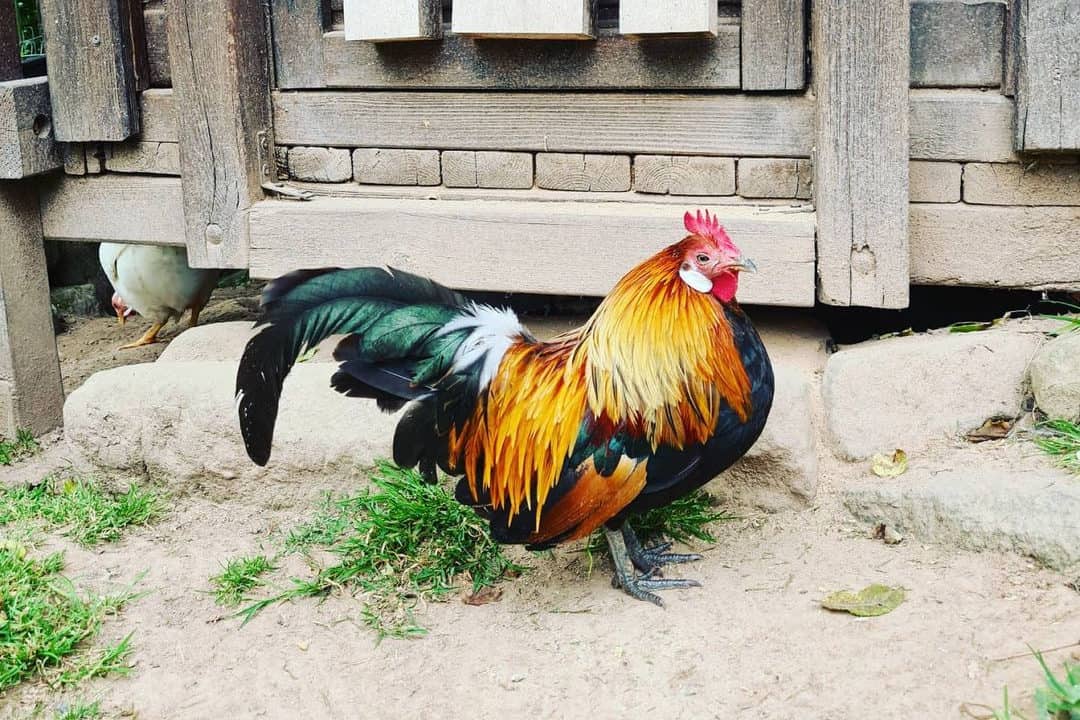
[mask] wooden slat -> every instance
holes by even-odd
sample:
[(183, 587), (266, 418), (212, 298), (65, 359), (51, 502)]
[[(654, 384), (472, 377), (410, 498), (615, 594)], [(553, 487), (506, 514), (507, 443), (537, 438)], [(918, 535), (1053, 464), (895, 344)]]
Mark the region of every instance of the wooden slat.
[[(269, 110), (269, 54), (265, 11), (259, 0), (168, 0), (169, 49), (180, 134), (180, 162), (185, 171), (183, 184), (188, 259), (193, 267), (246, 267), (248, 250), (247, 210), (262, 197), (263, 163), (269, 178), (272, 159)], [(263, 133), (266, 148), (261, 151), (259, 133)]]
[(48, 278), (35, 188), (25, 183), (0, 183), (0, 437), (13, 438), (17, 429), (27, 429), (36, 434), (48, 432), (61, 424), (64, 395), (50, 309)]
[(329, 0), (270, 0), (271, 11), (273, 56), (277, 88), (315, 88), (323, 86), (323, 60), (322, 56), (323, 34), (330, 24), (331, 9)]
[[(685, 235), (680, 209), (669, 205), (609, 203), (597, 204), (496, 201), (473, 202), (354, 199), (319, 199), (305, 203), (269, 201), (257, 205), (251, 214), (252, 275), (269, 278), (300, 267), (385, 264), (418, 273), (461, 288), (578, 295), (604, 295), (632, 265)], [(757, 263), (759, 273), (745, 275), (738, 298), (746, 303), (810, 306), (814, 301), (814, 214), (761, 213), (749, 208), (725, 207), (717, 211), (735, 242)]]
[(292, 92), (274, 94), (274, 126), (280, 145), (317, 145), (550, 151), (561, 152), (626, 152), (808, 157), (812, 142), (812, 106), (805, 97), (727, 95), (581, 94), (381, 92)]
[[(480, 88), (510, 90), (543, 89), (668, 89), (676, 90), (735, 89), (739, 88), (739, 25), (720, 24), (716, 38), (693, 38), (640, 41), (603, 30), (594, 42), (558, 41), (531, 43), (509, 40), (486, 40), (479, 42), (453, 34), (436, 43), (369, 44), (345, 41), (342, 31), (327, 32), (323, 41), (324, 77), (305, 86), (347, 87), (380, 89), (411, 88), (420, 90)], [(303, 60), (310, 65), (317, 64), (308, 57)], [(290, 87), (301, 87), (298, 79)]]
[(343, 9), (345, 20), (345, 38), (351, 41), (372, 41), (377, 42), (432, 39), (442, 35), (442, 0), (345, 0)]
[(805, 88), (806, 66), (805, 13), (804, 0), (742, 0), (742, 89), (752, 91), (781, 90), (792, 90)]
[(173, 89), (150, 89), (139, 94), (142, 125), (139, 137), (140, 141), (177, 142), (179, 137), (176, 110)]
[(1003, 71), (1003, 39), (1006, 4), (1001, 0), (974, 1), (970, 0), (913, 0), (911, 4), (911, 86), (916, 87), (996, 87), (1001, 84)]
[(181, 186), (180, 178), (116, 174), (108, 174), (100, 176), (51, 178), (41, 189), (41, 219), (44, 238), (52, 240), (94, 240), (183, 246), (185, 242)]
[(619, 31), (626, 35), (687, 34), (716, 35), (718, 26), (718, 5), (716, 0), (668, 0), (662, 3), (654, 0), (622, 0), (619, 4)]
[(1080, 290), (1080, 254), (1077, 250), (1077, 239), (1080, 235), (1080, 207), (1011, 207), (977, 206), (957, 203), (953, 204), (912, 204), (910, 218), (912, 266), (911, 275), (913, 284), (1074, 290)]
[(826, 304), (897, 308), (907, 307), (909, 290), (908, 211), (909, 89), (909, 14), (907, 2), (854, 3), (843, 0), (819, 0), (814, 3), (813, 35), (816, 63), (814, 84), (817, 97), (817, 134), (813, 192), (818, 215), (818, 252), (819, 298)]
[(165, 88), (171, 87), (171, 70), (169, 64), (166, 29), (166, 13), (164, 5), (147, 5), (143, 11), (144, 30), (146, 39), (150, 87)]
[(113, 172), (143, 173), (165, 175), (181, 175), (178, 143), (156, 142), (128, 142), (114, 144), (106, 148), (106, 169)]
[(0, 2), (0, 82), (22, 78), (22, 66), (20, 56), (20, 48), (16, 22), (14, 2)]
[(57, 139), (64, 142), (121, 141), (139, 132), (138, 79), (139, 54), (133, 33), (133, 0), (43, 0), (41, 5), (46, 44), (46, 57), (49, 70), (54, 129)]
[(48, 80), (45, 76), (0, 82), (0, 180), (14, 180), (52, 170), (63, 166), (63, 159), (52, 132)]
[[(968, 163), (963, 168), (963, 198), (966, 203), (976, 204), (1032, 206), (1080, 206), (1080, 164), (1067, 162), (1059, 164), (1039, 162), (1026, 165), (998, 163)], [(1076, 251), (1080, 254), (1080, 238), (1078, 238)]]
[(1080, 4), (1075, 0), (1023, 0), (1020, 4), (1016, 98), (1017, 103), (1016, 148), (1021, 151), (1080, 151)]
[(589, 39), (595, 36), (592, 12), (593, 0), (544, 0), (543, 4), (532, 0), (455, 0), (453, 4), (453, 31), (458, 34), (480, 37), (505, 37), (550, 39), (554, 38), (573, 39)]
[(910, 97), (911, 159), (930, 160), (960, 160), (1002, 162), (1016, 159), (1012, 146), (1013, 101), (997, 93), (968, 90), (927, 90), (911, 90)]

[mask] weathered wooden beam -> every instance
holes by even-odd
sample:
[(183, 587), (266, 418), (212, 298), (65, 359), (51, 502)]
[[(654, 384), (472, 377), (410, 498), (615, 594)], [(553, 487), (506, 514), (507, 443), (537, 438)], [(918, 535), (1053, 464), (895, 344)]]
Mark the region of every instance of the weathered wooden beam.
[[(963, 168), (963, 198), (965, 202), (975, 204), (1031, 206), (1080, 206), (1080, 164), (1070, 163), (1037, 162), (1026, 165), (1010, 163), (968, 163)], [(1080, 237), (1079, 235), (1076, 253), (1080, 254)]]
[(63, 159), (54, 137), (48, 87), (49, 83), (46, 76), (0, 82), (0, 180), (18, 179), (55, 169), (63, 165)]
[(1021, 0), (1019, 7), (1019, 25), (1016, 96), (1017, 110), (1015, 147), (1021, 152), (1080, 150), (1080, 4), (1075, 0)]
[(140, 127), (138, 98), (140, 57), (134, 19), (141, 18), (141, 6), (136, 15), (135, 0), (42, 0), (41, 7), (56, 138), (63, 142), (121, 141), (137, 133)]
[(117, 173), (96, 176), (51, 178), (41, 183), (41, 226), (44, 237), (49, 240), (108, 241), (185, 246), (185, 229), (180, 178), (122, 174)]
[(14, 2), (0, 2), (0, 82), (23, 78), (20, 51), (20, 46), (16, 23)]
[(779, 96), (594, 93), (573, 94), (385, 92), (290, 92), (274, 94), (274, 126), (280, 145), (313, 145), (551, 151), (558, 152), (599, 152), (670, 153), (809, 157), (814, 126), (808, 98)]
[(189, 263), (194, 267), (246, 267), (248, 252), (247, 213), (252, 204), (263, 198), (261, 184), (270, 178), (273, 162), (269, 99), (270, 78), (267, 18), (260, 0), (170, 0), (167, 5), (169, 49), (176, 103), (179, 113), (180, 162), (183, 169), (184, 209)]
[(41, 224), (35, 187), (26, 183), (0, 183), (0, 436), (12, 438), (18, 429), (27, 429), (36, 434), (44, 433), (61, 425), (64, 395), (53, 329)]
[(716, 35), (718, 27), (718, 5), (716, 0), (671, 0), (661, 3), (654, 0), (622, 0), (619, 4), (619, 30), (625, 35), (689, 34), (708, 35)]
[(179, 147), (177, 143), (161, 142), (128, 142), (112, 144), (106, 148), (105, 165), (107, 170), (115, 172), (141, 173), (179, 176), (181, 172), (179, 157)]
[(595, 36), (592, 0), (545, 0), (542, 4), (532, 0), (455, 0), (453, 7), (452, 25), (454, 33), (478, 37), (504, 37), (550, 39), (589, 39)]
[(911, 251), (911, 279), (913, 284), (1072, 290), (1080, 290), (1080, 255), (1077, 251), (1077, 239), (1080, 235), (1080, 207), (1019, 207), (981, 206), (955, 203), (951, 204), (913, 204), (910, 209)]
[(1003, 71), (1003, 39), (1006, 5), (1002, 0), (911, 0), (911, 86), (916, 87), (996, 87), (1001, 84)]
[[(255, 277), (272, 277), (301, 267), (386, 264), (433, 278), (460, 288), (601, 296), (633, 265), (684, 234), (679, 206), (641, 203), (601, 203), (585, 205), (573, 202), (317, 199), (306, 203), (267, 201), (254, 207), (251, 217), (251, 271)], [(809, 306), (814, 304), (814, 213), (763, 213), (754, 208), (717, 206), (718, 214), (731, 236), (756, 263), (760, 272), (744, 276), (739, 297), (743, 303)], [(516, 258), (512, 264), (504, 261), (509, 254)]]
[(331, 9), (329, 0), (307, 0), (300, 2), (293, 0), (270, 0), (273, 54), (277, 88), (317, 88), (323, 86), (323, 33), (330, 25)]
[(345, 39), (351, 41), (367, 41), (380, 42), (434, 39), (442, 36), (442, 0), (345, 0), (343, 9), (345, 22)]
[(144, 31), (147, 49), (147, 57), (149, 73), (149, 86), (157, 88), (166, 88), (171, 87), (171, 70), (169, 64), (166, 28), (166, 6), (159, 4), (145, 6), (143, 12)]
[(921, 89), (910, 92), (910, 153), (912, 159), (937, 160), (1005, 162), (1017, 158), (1012, 146), (1013, 100), (996, 93), (971, 90), (951, 90)]
[(742, 89), (750, 91), (793, 90), (805, 88), (806, 66), (805, 12), (804, 0), (743, 0), (741, 21), (742, 33)]
[(139, 137), (139, 141), (178, 142), (179, 134), (176, 105), (172, 88), (166, 89), (150, 89), (140, 93), (140, 109), (142, 121), (142, 127)]
[(909, 119), (909, 10), (907, 2), (854, 3), (843, 0), (816, 0), (813, 9), (814, 85), (817, 98), (817, 134), (813, 190), (818, 219), (818, 253), (819, 299), (826, 304), (895, 308), (907, 307), (909, 291), (908, 204)]

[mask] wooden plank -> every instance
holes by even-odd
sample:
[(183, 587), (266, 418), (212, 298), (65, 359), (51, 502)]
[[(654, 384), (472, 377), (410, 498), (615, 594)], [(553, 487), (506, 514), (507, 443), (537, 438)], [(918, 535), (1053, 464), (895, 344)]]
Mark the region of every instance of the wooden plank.
[[(1059, 164), (1040, 162), (1026, 165), (995, 163), (970, 163), (964, 166), (963, 179), (964, 202), (976, 204), (1043, 206), (1080, 206), (1080, 164), (1072, 163)], [(1080, 254), (1080, 244), (1076, 251)]]
[(519, 93), (345, 92), (281, 92), (273, 94), (276, 141), (284, 145), (362, 146), (455, 149), (619, 153), (624, 152), (809, 157), (813, 133), (812, 105), (807, 98), (778, 96), (599, 93), (551, 94)]
[(915, 161), (909, 163), (909, 202), (959, 202), (961, 198), (961, 175), (963, 166), (959, 163)]
[(0, 180), (17, 179), (53, 170), (63, 165), (63, 158), (54, 137), (48, 87), (49, 83), (46, 76), (0, 82)]
[(323, 86), (323, 62), (322, 58), (323, 32), (330, 27), (331, 10), (329, 0), (270, 0), (273, 56), (277, 88), (315, 88)]
[(41, 221), (44, 238), (52, 240), (71, 240), (108, 241), (184, 246), (185, 242), (181, 183), (180, 178), (117, 174), (107, 174), (101, 176), (51, 178), (41, 186)]
[(809, 199), (812, 195), (813, 167), (810, 161), (785, 158), (742, 158), (738, 163), (738, 195), (749, 198), (784, 198)]
[[(251, 213), (252, 275), (271, 278), (293, 269), (338, 264), (346, 266), (387, 264), (463, 288), (576, 295), (604, 295), (631, 266), (684, 235), (681, 206), (641, 203), (569, 203), (565, 202), (318, 199), (305, 203), (269, 201), (257, 205)], [(739, 296), (743, 303), (809, 306), (814, 304), (814, 213), (763, 213), (754, 208), (725, 206), (716, 210), (733, 239), (757, 264), (759, 273), (745, 275)]]
[(141, 173), (180, 176), (179, 143), (157, 142), (138, 142), (128, 141), (124, 143), (114, 144), (106, 148), (105, 166), (107, 170), (115, 172)]
[(148, 67), (149, 71), (149, 86), (157, 88), (166, 88), (171, 87), (171, 70), (169, 64), (166, 28), (166, 13), (164, 5), (146, 5), (143, 11), (144, 31), (146, 39)]
[(912, 159), (928, 160), (977, 161), (1005, 162), (1017, 158), (1012, 147), (1013, 101), (997, 93), (968, 90), (925, 90), (911, 90), (910, 97), (910, 154)]
[(818, 255), (819, 299), (826, 304), (895, 308), (907, 307), (909, 291), (908, 207), (909, 93), (909, 14), (907, 2), (853, 3), (842, 0), (817, 0), (812, 18), (816, 65), (815, 78), (817, 133), (813, 191), (818, 217)]
[[(977, 206), (957, 203), (944, 205), (916, 204), (911, 206), (911, 275), (913, 284), (970, 286), (1062, 290), (1080, 290), (1080, 255), (1077, 251), (1077, 239), (1080, 235), (1080, 207), (1011, 207)], [(988, 238), (1001, 239), (992, 242)]]
[(376, 42), (421, 40), (442, 37), (442, 4), (441, 0), (344, 0), (345, 39), (351, 41), (371, 41)]
[[(720, 24), (716, 38), (694, 37), (646, 41), (624, 37), (612, 31), (600, 32), (595, 42), (557, 41), (526, 43), (510, 40), (487, 40), (480, 42), (452, 34), (437, 43), (376, 44), (345, 42), (344, 33), (336, 31), (325, 34), (322, 50), (325, 77), (310, 80), (304, 87), (344, 87), (382, 89), (408, 88), (421, 90), (478, 88), (511, 90), (542, 89), (669, 89), (673, 90), (738, 89), (740, 80), (740, 33), (738, 24)], [(318, 54), (304, 58), (308, 66), (317, 64)], [(279, 65), (279, 87), (301, 87), (300, 81), (282, 86)]]
[(631, 166), (630, 157), (625, 155), (605, 155), (570, 153), (538, 153), (536, 157), (536, 183), (538, 187), (546, 189), (598, 192), (610, 192), (629, 191), (631, 184)]
[(24, 183), (0, 183), (0, 437), (13, 438), (17, 429), (28, 429), (37, 435), (47, 432), (61, 425), (64, 395), (50, 309), (49, 287), (35, 187)]
[(669, 0), (661, 4), (653, 0), (622, 0), (619, 4), (619, 30), (624, 35), (690, 34), (716, 36), (718, 27), (718, 5), (716, 0)]
[(138, 77), (138, 50), (132, 30), (133, 0), (42, 0), (41, 7), (52, 103), (54, 132), (60, 142), (121, 141), (139, 132)]
[(15, 7), (14, 2), (0, 2), (0, 82), (23, 78), (19, 39), (15, 16)]
[[(288, 150), (286, 165), (286, 175), (291, 178), (303, 181), (320, 182), (346, 182), (352, 179), (353, 171), (352, 157), (348, 149), (312, 147), (295, 147)], [(286, 151), (285, 147), (279, 150)]]
[(803, 0), (742, 0), (742, 89), (750, 91), (779, 90), (793, 90), (805, 88), (806, 74), (805, 8)]
[(356, 182), (364, 184), (419, 186), (435, 186), (441, 183), (440, 155), (438, 151), (431, 150), (362, 148), (354, 151), (352, 157), (352, 174)]
[(734, 158), (668, 156), (658, 155), (636, 155), (633, 162), (633, 185), (636, 192), (652, 194), (693, 195), (734, 195), (736, 186), (736, 164)]
[[(183, 186), (188, 258), (193, 267), (247, 267), (247, 210), (262, 197), (261, 183), (271, 175), (273, 141), (270, 135), (269, 90), (270, 84), (267, 18), (260, 0), (168, 0), (168, 36), (174, 88), (179, 113), (180, 163), (185, 170)], [(260, 149), (260, 132), (264, 148)]]
[(142, 124), (139, 140), (146, 142), (152, 141), (161, 142), (178, 142), (179, 134), (173, 90), (169, 89), (151, 89), (140, 93), (140, 104)]
[(1011, 97), (1015, 97), (1016, 80), (1019, 49), (1019, 20), (1020, 16), (1019, 7), (1022, 0), (1012, 0), (1008, 5), (1006, 12), (1005, 39), (1003, 48), (1004, 58), (1004, 66), (1002, 86), (1001, 90), (1004, 95)]
[(1075, 0), (1022, 0), (1019, 9), (1019, 48), (1016, 93), (1017, 110), (1016, 129), (1016, 149), (1022, 152), (1080, 150), (1080, 4)]
[(916, 87), (996, 87), (1001, 84), (1003, 72), (1003, 39), (1006, 5), (1002, 0), (911, 0), (911, 86)]
[(592, 12), (592, 0), (490, 0), (455, 0), (453, 4), (452, 28), (456, 34), (480, 37), (503, 37), (549, 39), (589, 39), (595, 36)]
[(527, 189), (533, 188), (533, 155), (529, 153), (518, 153), (491, 151), (443, 151), (441, 155), (442, 179), (445, 187)]

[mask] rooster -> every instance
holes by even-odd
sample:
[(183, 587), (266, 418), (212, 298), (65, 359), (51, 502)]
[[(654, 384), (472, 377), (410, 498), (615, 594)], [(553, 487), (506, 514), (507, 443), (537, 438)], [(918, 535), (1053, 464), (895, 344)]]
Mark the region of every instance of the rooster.
[(714, 216), (699, 212), (685, 215), (686, 236), (626, 273), (584, 326), (541, 343), (507, 310), (478, 304), (429, 280), (397, 270), (376, 268), (305, 270), (283, 276), (266, 287), (257, 326), (263, 329), (248, 342), (239, 366), (236, 387), (240, 425), (248, 455), (261, 467), (269, 461), (278, 403), (285, 378), (298, 355), (330, 335), (344, 334), (333, 355), (341, 363), (330, 384), (349, 397), (373, 399), (383, 411), (405, 410), (396, 427), (392, 455), (399, 466), (416, 468), (433, 483), (438, 469), (457, 477), (456, 497), (488, 519), (495, 540), (539, 549), (586, 537), (602, 526), (615, 564), (614, 583), (635, 598), (663, 605), (658, 590), (699, 586), (694, 580), (661, 577), (663, 565), (701, 559), (698, 555), (669, 553), (670, 543), (645, 549), (627, 521), (637, 513), (665, 505), (705, 484), (740, 458), (760, 436), (772, 403), (774, 379), (770, 360), (755, 328), (735, 300), (740, 272), (753, 270)]

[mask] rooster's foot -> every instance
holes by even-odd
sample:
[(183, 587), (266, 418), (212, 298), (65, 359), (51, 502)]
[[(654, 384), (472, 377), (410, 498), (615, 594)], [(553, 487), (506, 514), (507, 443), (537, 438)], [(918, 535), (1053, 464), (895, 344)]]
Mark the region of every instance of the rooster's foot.
[(651, 573), (660, 571), (663, 565), (680, 564), (701, 560), (704, 556), (694, 553), (672, 553), (666, 552), (672, 547), (672, 543), (666, 542), (648, 548), (644, 548), (628, 522), (622, 526), (622, 533), (630, 560), (637, 569), (644, 573)]
[(666, 579), (654, 577), (655, 567), (640, 575), (635, 574), (634, 564), (630, 557), (622, 531), (604, 530), (611, 551), (616, 573), (612, 580), (613, 586), (622, 588), (625, 592), (636, 599), (650, 602), (660, 607), (664, 607), (664, 602), (654, 591), (678, 588), (701, 587), (700, 582), (688, 579)]
[(154, 323), (140, 339), (134, 342), (121, 346), (119, 350), (133, 349), (158, 342), (157, 336), (163, 327), (165, 323)]

